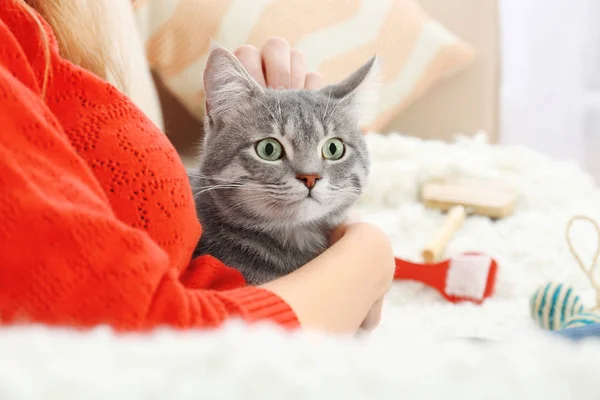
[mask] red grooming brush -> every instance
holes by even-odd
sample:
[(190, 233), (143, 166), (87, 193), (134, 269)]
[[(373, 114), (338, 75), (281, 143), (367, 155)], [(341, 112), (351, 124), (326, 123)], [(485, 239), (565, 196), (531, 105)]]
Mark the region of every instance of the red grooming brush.
[(396, 266), (394, 280), (410, 280), (420, 282), (435, 289), (447, 300), (453, 303), (468, 302), (480, 304), (493, 294), (496, 280), (497, 264), (495, 260), (481, 253), (464, 253), (437, 263), (425, 264), (415, 263), (400, 259), (395, 259)]

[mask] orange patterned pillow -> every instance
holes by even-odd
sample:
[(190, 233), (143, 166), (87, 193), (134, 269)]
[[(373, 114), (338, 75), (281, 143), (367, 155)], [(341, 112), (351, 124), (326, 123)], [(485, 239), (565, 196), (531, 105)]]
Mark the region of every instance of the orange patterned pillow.
[(310, 70), (317, 70), (325, 76), (328, 83), (342, 79), (378, 52), (381, 63), (381, 82), (377, 111), (367, 128), (371, 130), (381, 130), (400, 112), (440, 80), (466, 67), (474, 58), (474, 49), (424, 12), (415, 0), (136, 0), (136, 15), (145, 42), (149, 63), (162, 77), (166, 84), (190, 111), (200, 118), (204, 112), (202, 85), (202, 72), (211, 40), (231, 50), (243, 44), (262, 45), (270, 36), (281, 36), (305, 53)]

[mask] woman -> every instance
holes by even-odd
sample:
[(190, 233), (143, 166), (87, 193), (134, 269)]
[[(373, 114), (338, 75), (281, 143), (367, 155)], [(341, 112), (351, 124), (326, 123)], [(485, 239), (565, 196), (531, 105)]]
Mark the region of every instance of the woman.
[[(121, 83), (118, 64), (106, 56), (108, 46), (96, 24), (98, 11), (86, 13), (71, 0), (0, 0), (0, 212), (2, 224), (0, 228), (0, 319), (4, 324), (27, 322), (83, 327), (107, 324), (121, 331), (142, 330), (164, 325), (180, 328), (215, 327), (231, 317), (249, 321), (272, 321), (289, 328), (300, 326), (335, 332), (351, 332), (360, 328), (373, 329), (379, 321), (382, 298), (391, 283), (394, 265), (390, 243), (380, 230), (363, 222), (339, 227), (327, 252), (293, 273), (259, 287), (248, 287), (239, 273), (207, 255), (190, 261), (192, 251), (201, 234), (185, 170), (169, 141), (124, 94), (104, 80), (109, 72)], [(291, 50), (283, 40), (274, 38), (260, 51), (250, 47), (238, 48), (237, 55), (260, 83), (285, 82), (291, 87), (320, 86), (318, 74), (306, 74), (301, 54)], [(102, 3), (98, 0), (86, 0), (89, 7)]]

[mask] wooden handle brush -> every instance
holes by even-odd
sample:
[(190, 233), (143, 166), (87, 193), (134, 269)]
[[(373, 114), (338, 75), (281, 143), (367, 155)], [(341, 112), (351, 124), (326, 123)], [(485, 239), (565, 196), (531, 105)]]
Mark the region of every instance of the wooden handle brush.
[(461, 227), (466, 217), (466, 212), (465, 207), (458, 205), (450, 209), (443, 224), (432, 238), (427, 243), (422, 253), (425, 263), (432, 263), (439, 260), (447, 244), (456, 231)]
[(431, 181), (427, 182), (422, 186), (421, 195), (421, 199), (426, 207), (438, 209), (444, 211), (448, 211), (454, 207), (460, 205), (466, 208), (469, 214), (474, 214), (489, 217), (493, 219), (503, 218), (512, 214), (516, 205), (516, 194), (509, 188), (499, 183), (481, 180), (467, 179), (461, 179), (453, 181)]
[(429, 181), (422, 185), (421, 198), (426, 207), (448, 212), (444, 223), (436, 233), (427, 243), (422, 253), (423, 258), (426, 263), (434, 263), (440, 259), (448, 242), (454, 234), (462, 225), (467, 215), (476, 214), (496, 219), (505, 217), (513, 213), (516, 205), (516, 194), (511, 190), (500, 183), (487, 181), (462, 179), (453, 181)]

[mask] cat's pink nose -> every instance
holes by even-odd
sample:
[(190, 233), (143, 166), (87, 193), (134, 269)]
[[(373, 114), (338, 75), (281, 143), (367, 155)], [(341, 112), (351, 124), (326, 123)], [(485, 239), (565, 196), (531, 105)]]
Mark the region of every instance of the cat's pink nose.
[(307, 188), (312, 189), (315, 185), (317, 180), (321, 179), (321, 176), (317, 174), (299, 174), (295, 177), (299, 180), (303, 181), (303, 182)]

